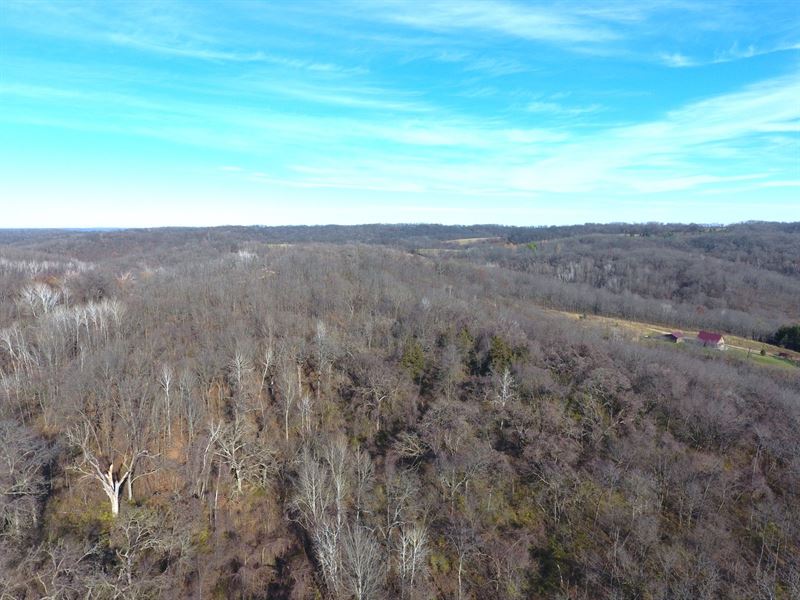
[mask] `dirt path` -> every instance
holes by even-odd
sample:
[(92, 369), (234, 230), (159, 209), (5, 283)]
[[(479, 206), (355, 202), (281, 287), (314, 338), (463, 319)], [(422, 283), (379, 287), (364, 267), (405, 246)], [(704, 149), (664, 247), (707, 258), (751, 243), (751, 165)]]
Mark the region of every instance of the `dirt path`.
[[(673, 328), (615, 317), (609, 317), (598, 315), (588, 315), (555, 309), (543, 308), (547, 312), (558, 314), (579, 320), (630, 330), (642, 337), (655, 333), (662, 335), (678, 330), (682, 331), (688, 339), (696, 338), (698, 330), (683, 330), (677, 327)], [(766, 351), (768, 356), (778, 358), (778, 354), (785, 354), (791, 361), (800, 362), (800, 353), (757, 341), (723, 333), (726, 340), (726, 348), (739, 350), (745, 352), (760, 352), (762, 348)]]

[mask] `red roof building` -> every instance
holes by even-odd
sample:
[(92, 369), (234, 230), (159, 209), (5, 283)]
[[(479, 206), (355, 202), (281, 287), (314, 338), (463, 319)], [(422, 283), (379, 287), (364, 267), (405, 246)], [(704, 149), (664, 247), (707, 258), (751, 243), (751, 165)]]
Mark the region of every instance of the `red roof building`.
[(724, 347), (725, 343), (724, 338), (721, 334), (705, 331), (700, 331), (697, 336), (698, 342), (705, 346), (709, 346), (713, 347), (720, 348)]

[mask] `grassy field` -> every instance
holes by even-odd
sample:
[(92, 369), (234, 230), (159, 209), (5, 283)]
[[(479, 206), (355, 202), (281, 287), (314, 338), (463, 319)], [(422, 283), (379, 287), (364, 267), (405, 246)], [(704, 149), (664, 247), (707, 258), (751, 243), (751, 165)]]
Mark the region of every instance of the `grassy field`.
[(761, 355), (759, 351), (745, 350), (738, 348), (729, 348), (727, 352), (731, 355), (735, 356), (743, 360), (748, 360), (760, 364), (785, 368), (797, 368), (800, 364), (796, 361), (778, 356), (768, 350), (766, 355)]
[(451, 245), (464, 246), (476, 244), (480, 244), (499, 243), (503, 242), (503, 238), (495, 237), (477, 237), (475, 238), (463, 238), (443, 241), (445, 242), (442, 243)]
[[(595, 327), (602, 327), (611, 335), (616, 335), (639, 341), (649, 340), (661, 343), (663, 334), (680, 329), (689, 340), (696, 338), (698, 331), (676, 328), (650, 323), (645, 323), (618, 318), (584, 314), (548, 309), (548, 312), (561, 314)], [(729, 335), (722, 332), (726, 342), (726, 350), (723, 355), (734, 357), (741, 360), (749, 360), (761, 365), (785, 368), (800, 368), (800, 353), (757, 341), (736, 336)], [(763, 348), (766, 354), (762, 356), (760, 352)], [(789, 358), (778, 356), (779, 353), (784, 354)]]

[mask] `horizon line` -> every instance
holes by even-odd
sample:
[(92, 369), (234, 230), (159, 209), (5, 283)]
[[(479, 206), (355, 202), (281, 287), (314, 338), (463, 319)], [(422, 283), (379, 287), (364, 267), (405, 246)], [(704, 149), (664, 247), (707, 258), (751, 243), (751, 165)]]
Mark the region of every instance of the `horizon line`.
[(595, 221), (577, 222), (565, 224), (544, 224), (512, 225), (497, 223), (471, 223), (447, 224), (430, 221), (410, 222), (370, 222), (350, 224), (334, 223), (306, 224), (301, 223), (274, 225), (254, 224), (182, 225), (133, 226), (40, 227), (0, 227), (0, 232), (13, 231), (26, 231), (101, 232), (144, 231), (175, 229), (190, 230), (236, 228), (256, 228), (267, 229), (290, 228), (317, 228), (334, 227), (349, 228), (397, 226), (404, 227), (434, 226), (451, 228), (468, 227), (493, 227), (511, 229), (575, 227), (599, 225), (608, 226), (618, 225), (639, 226), (655, 225), (666, 226), (727, 227), (738, 225), (757, 224), (792, 224), (800, 222), (795, 220), (752, 220), (721, 222), (645, 221), (611, 221), (603, 222)]

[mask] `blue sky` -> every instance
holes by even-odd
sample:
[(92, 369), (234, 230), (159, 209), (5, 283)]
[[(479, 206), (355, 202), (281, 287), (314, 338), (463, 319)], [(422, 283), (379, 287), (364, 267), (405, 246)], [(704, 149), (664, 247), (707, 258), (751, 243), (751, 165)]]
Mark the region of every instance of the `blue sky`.
[(1, 2), (0, 7), (0, 227), (59, 227), (402, 222), (545, 224), (622, 221), (734, 222), (753, 219), (800, 220), (800, 3), (787, 1), (729, 2), (572, 1), (566, 2), (457, 1), (215, 2)]

